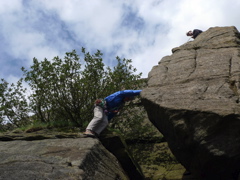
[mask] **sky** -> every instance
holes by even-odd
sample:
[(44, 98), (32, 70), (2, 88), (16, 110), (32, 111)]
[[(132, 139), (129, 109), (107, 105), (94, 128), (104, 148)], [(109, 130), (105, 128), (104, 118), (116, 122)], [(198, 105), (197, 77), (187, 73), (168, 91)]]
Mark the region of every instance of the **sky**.
[(187, 31), (195, 29), (207, 30), (211, 27), (222, 26), (234, 26), (240, 31), (240, 0), (123, 0), (8, 0), (0, 0), (0, 78), (3, 78), (9, 82), (16, 82), (22, 75), (21, 67), (27, 68), (31, 66), (34, 56), (39, 60), (46, 58), (49, 60), (56, 56), (63, 58), (66, 52), (70, 52), (74, 49), (80, 54), (82, 47), (86, 48), (87, 52), (94, 53), (99, 49), (103, 54), (104, 63), (108, 66), (114, 66), (116, 61), (116, 56), (128, 59), (132, 59), (132, 65), (137, 69), (137, 73), (143, 73), (142, 77), (146, 78), (153, 67), (165, 56), (172, 54), (172, 49), (185, 43), (190, 39), (186, 35)]

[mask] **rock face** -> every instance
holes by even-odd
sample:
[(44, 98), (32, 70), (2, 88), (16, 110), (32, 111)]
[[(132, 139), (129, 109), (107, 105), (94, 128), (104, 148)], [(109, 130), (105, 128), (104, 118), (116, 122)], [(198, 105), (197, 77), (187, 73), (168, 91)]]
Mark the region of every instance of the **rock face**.
[(239, 102), (240, 74), (240, 35), (238, 31), (235, 27), (214, 27), (200, 34), (194, 41), (188, 42), (179, 47), (173, 49), (173, 54), (162, 58), (158, 65), (153, 67), (148, 78), (148, 87), (143, 89), (141, 94), (143, 103), (148, 113), (149, 119), (159, 130), (165, 137), (171, 150), (176, 157), (185, 167), (189, 171), (201, 179), (215, 179), (222, 180), (237, 179), (240, 172), (240, 106)]
[(7, 180), (19, 180), (48, 179), (74, 180), (76, 179), (81, 180), (113, 180), (117, 179), (122, 180), (127, 180), (129, 179), (123, 170), (116, 158), (103, 147), (99, 140), (90, 138), (66, 138), (62, 139), (47, 139), (31, 141), (22, 140), (10, 141), (0, 141), (0, 179)]

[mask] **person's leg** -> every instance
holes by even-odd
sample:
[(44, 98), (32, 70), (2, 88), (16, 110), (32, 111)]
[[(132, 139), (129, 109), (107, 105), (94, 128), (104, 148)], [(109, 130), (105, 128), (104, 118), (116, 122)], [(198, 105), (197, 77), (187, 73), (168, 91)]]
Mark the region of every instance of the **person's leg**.
[(88, 125), (86, 129), (86, 135), (88, 132), (92, 132), (97, 134), (98, 135), (100, 134), (103, 129), (105, 129), (108, 124), (107, 116), (105, 114), (103, 110), (100, 106), (96, 106), (94, 109), (94, 116), (90, 123)]
[(98, 134), (96, 135), (100, 135), (100, 133), (106, 128), (108, 124), (108, 120), (107, 116), (103, 111), (103, 117), (101, 123), (100, 123), (94, 128), (94, 132)]

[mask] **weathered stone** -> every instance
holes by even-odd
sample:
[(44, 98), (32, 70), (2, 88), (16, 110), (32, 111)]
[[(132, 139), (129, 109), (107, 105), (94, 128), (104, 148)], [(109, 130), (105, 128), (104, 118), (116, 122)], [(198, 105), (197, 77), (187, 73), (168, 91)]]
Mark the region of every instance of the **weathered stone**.
[(100, 137), (100, 140), (106, 149), (113, 153), (113, 154), (118, 160), (122, 166), (123, 169), (131, 180), (138, 179), (136, 180), (141, 180), (145, 179), (142, 171), (136, 160), (134, 160), (131, 154), (126, 147), (128, 147), (127, 146), (123, 139), (122, 139), (118, 136), (111, 134), (113, 133), (107, 134), (107, 132), (104, 136)]
[(141, 95), (150, 120), (159, 130), (165, 137), (171, 150), (178, 160), (190, 171), (197, 176), (203, 179), (236, 179), (240, 171), (240, 113), (239, 96), (240, 64), (240, 35), (238, 31), (235, 27), (214, 27), (200, 34), (195, 40), (173, 49), (173, 55), (162, 58), (158, 65), (153, 67), (148, 78), (148, 87), (143, 89)]
[(29, 132), (28, 130), (27, 133), (22, 131), (18, 131), (18, 130), (2, 133), (0, 133), (0, 141), (6, 141), (23, 140), (28, 140), (26, 141), (33, 140), (38, 140), (49, 139), (66, 138), (78, 138), (85, 137), (77, 131), (78, 132), (67, 133), (59, 131), (54, 130), (42, 129), (40, 130)]
[(9, 180), (14, 180), (51, 179), (72, 180), (70, 179), (99, 180), (113, 180), (118, 179), (125, 180), (129, 179), (119, 164), (116, 158), (103, 147), (99, 140), (90, 138), (66, 138), (62, 139), (49, 139), (30, 141), (21, 140), (15, 141), (0, 141), (0, 179)]

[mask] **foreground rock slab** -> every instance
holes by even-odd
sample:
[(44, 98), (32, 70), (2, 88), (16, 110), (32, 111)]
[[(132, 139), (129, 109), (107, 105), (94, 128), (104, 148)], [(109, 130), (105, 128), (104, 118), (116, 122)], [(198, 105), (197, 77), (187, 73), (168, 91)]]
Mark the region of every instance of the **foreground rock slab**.
[(143, 89), (141, 95), (150, 120), (159, 130), (165, 137), (171, 150), (179, 162), (189, 171), (201, 179), (215, 179), (222, 180), (238, 179), (240, 171), (240, 106), (239, 102), (240, 94), (239, 87), (240, 89), (240, 35), (238, 31), (235, 27), (216, 27), (209, 29), (198, 36), (195, 40), (173, 49), (173, 54), (162, 58), (158, 65), (153, 67), (148, 78), (148, 87)]
[(118, 179), (127, 180), (128, 178), (119, 164), (116, 158), (103, 147), (99, 140), (90, 138), (66, 138), (62, 139), (49, 139), (30, 141), (21, 140), (13, 141), (0, 141), (0, 179), (7, 180), (24, 180), (43, 179), (80, 180), (111, 180)]

